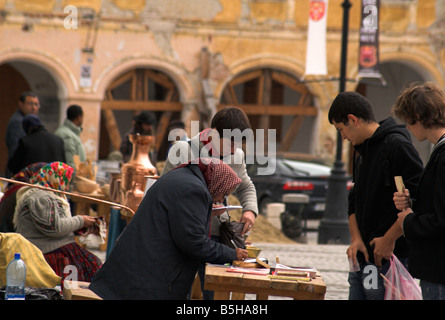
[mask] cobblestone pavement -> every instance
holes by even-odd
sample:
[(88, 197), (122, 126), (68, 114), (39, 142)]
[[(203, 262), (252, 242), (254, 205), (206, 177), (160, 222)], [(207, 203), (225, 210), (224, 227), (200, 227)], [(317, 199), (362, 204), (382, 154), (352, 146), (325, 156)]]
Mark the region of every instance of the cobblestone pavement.
[(321, 273), (322, 277), (325, 282), (327, 287), (327, 291), (325, 296), (325, 300), (348, 300), (348, 295), (349, 285), (347, 280), (349, 268), (346, 252), (347, 245), (319, 245), (314, 243), (302, 244), (283, 244), (255, 243), (256, 246), (262, 249), (260, 256), (274, 262), (278, 255), (280, 263), (293, 266), (301, 266), (314, 267)]

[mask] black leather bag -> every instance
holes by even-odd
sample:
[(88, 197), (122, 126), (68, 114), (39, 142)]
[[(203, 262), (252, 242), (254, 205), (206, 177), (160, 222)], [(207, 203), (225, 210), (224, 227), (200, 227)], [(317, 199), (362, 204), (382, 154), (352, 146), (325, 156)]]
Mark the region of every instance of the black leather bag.
[(220, 229), (221, 243), (230, 247), (235, 248), (231, 240), (235, 242), (237, 248), (246, 249), (245, 242), (245, 238), (241, 234), (245, 223), (227, 220), (221, 222)]

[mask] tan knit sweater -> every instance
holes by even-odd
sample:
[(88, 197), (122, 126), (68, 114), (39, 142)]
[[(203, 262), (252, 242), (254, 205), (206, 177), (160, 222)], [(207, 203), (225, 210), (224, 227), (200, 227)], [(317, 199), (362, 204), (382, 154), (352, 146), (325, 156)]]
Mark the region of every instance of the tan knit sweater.
[(47, 253), (75, 241), (73, 232), (82, 228), (84, 224), (82, 216), (71, 216), (70, 208), (66, 199), (52, 192), (30, 187), (23, 187), (16, 193), (17, 201), (13, 222), (16, 231), (22, 235), (40, 249), (43, 253)]

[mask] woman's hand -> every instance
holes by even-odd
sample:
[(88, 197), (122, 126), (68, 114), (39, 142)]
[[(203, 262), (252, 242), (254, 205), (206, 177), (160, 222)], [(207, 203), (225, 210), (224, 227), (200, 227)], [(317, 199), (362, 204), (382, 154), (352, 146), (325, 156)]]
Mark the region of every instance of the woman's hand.
[(237, 261), (241, 261), (245, 260), (248, 256), (248, 253), (246, 249), (235, 248), (236, 252), (236, 259)]
[(219, 203), (215, 203), (213, 204), (212, 213), (212, 217), (215, 216), (219, 216), (223, 214), (226, 210), (227, 209), (219, 209), (219, 210), (215, 208), (224, 207), (224, 205)]
[(80, 216), (83, 218), (84, 223), (84, 227), (88, 227), (94, 225), (96, 222), (96, 218), (91, 216), (85, 215)]

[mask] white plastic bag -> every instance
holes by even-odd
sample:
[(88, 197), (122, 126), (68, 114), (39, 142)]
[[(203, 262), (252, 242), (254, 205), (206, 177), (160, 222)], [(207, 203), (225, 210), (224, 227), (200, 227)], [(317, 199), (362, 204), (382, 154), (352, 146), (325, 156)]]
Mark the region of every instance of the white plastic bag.
[(394, 254), (390, 259), (390, 266), (387, 272), (384, 277), (385, 289), (385, 300), (422, 300), (421, 288), (399, 260)]

